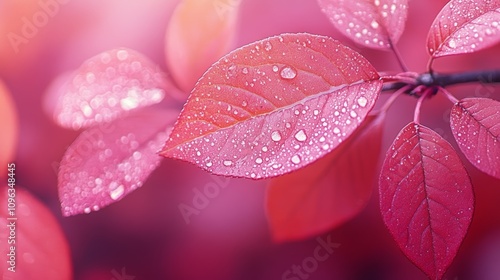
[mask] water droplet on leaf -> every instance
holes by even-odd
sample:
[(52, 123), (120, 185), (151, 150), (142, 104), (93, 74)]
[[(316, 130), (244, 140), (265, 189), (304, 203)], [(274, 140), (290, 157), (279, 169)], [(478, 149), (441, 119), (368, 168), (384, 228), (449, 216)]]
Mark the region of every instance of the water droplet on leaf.
[(283, 68), (280, 73), (280, 76), (284, 79), (290, 80), (295, 78), (297, 75), (297, 74), (296, 70), (288, 66), (287, 66)]

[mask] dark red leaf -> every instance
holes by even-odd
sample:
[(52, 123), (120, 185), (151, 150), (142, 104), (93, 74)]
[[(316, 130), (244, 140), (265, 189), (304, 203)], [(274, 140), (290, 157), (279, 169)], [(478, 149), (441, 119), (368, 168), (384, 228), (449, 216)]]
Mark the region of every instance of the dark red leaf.
[(150, 60), (138, 52), (128, 49), (122, 48), (104, 52), (87, 60), (73, 75), (69, 76), (69, 81), (61, 88), (49, 94), (49, 99), (56, 103), (49, 107), (54, 107), (53, 111), (55, 122), (64, 127), (76, 129), (87, 127), (96, 123), (108, 122), (132, 110), (160, 102), (164, 97), (164, 89), (167, 88), (168, 82), (166, 78)]
[(166, 111), (157, 111), (150, 109), (140, 111), (110, 123), (104, 123), (84, 131), (67, 150), (61, 162), (58, 179), (59, 183), (59, 195), (63, 214), (67, 216), (95, 211), (119, 200), (129, 193), (142, 185), (149, 175), (159, 164), (162, 158), (157, 153), (167, 138), (176, 116), (176, 112)]
[(336, 149), (312, 164), (293, 173), (278, 177), (271, 181), (267, 195), (267, 212), (274, 238), (278, 241), (283, 241), (306, 238), (321, 233), (326, 230), (344, 223), (359, 213), (370, 199), (380, 153), (383, 123), (386, 115), (382, 114), (377, 116), (369, 115), (361, 126), (345, 141)]
[(317, 0), (323, 11), (329, 18), (335, 27), (345, 35), (356, 42), (371, 48), (382, 48), (386, 49), (391, 47), (391, 41), (394, 45), (398, 41), (403, 32), (407, 16), (408, 4), (408, 0), (362, 0), (358, 1), (344, 0)]
[(500, 42), (500, 0), (477, 1), (475, 0), (453, 0), (445, 5), (434, 21), (429, 31), (427, 42), (427, 47), (430, 54), (434, 57), (438, 57), (448, 55), (474, 52), (486, 48)]
[(483, 98), (466, 98), (455, 104), (451, 112), (451, 126), (453, 134), (460, 148), (470, 162), (480, 170), (496, 178), (500, 178), (500, 102), (491, 99)]
[[(48, 208), (35, 197), (18, 185), (14, 187), (15, 193), (8, 187), (0, 184), (0, 228), (0, 236), (2, 259), (0, 266), (2, 279), (47, 279), (62, 280), (73, 279), (72, 271), (71, 252), (64, 233), (57, 220)], [(15, 199), (15, 207), (8, 206), (8, 199)], [(7, 270), (12, 264), (16, 272)], [(12, 253), (14, 255), (13, 262), (10, 262)], [(11, 246), (16, 247), (11, 252)], [(8, 208), (13, 208), (12, 212)]]
[(380, 194), (380, 205), (383, 219), (393, 237), (405, 255), (432, 279), (441, 279), (456, 255), (470, 224), (473, 212), (474, 198), (470, 179), (461, 161), (451, 145), (438, 134), (428, 128), (411, 122), (399, 134), (386, 155), (379, 182)]
[(348, 138), (364, 119), (377, 100), (382, 84), (376, 71), (362, 56), (331, 38), (307, 34), (287, 34), (256, 42), (232, 52), (213, 65), (199, 81), (189, 98), (161, 154), (165, 156), (189, 161), (215, 174), (255, 178), (265, 178), (284, 174), (300, 168), (327, 154)]

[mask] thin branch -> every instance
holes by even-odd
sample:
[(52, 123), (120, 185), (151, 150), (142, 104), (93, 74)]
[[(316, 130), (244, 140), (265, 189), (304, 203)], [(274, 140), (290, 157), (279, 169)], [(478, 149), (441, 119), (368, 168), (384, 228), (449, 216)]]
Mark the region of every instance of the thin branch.
[(487, 83), (500, 83), (500, 72), (499, 68), (494, 70), (486, 70), (474, 71), (459, 73), (425, 73), (421, 75), (417, 78), (417, 84), (429, 86), (436, 86), (445, 87), (450, 85), (466, 83), (474, 82)]
[(398, 48), (394, 45), (391, 38), (389, 36), (389, 43), (392, 50), (395, 55), (398, 62), (401, 68), (404, 72), (408, 72), (408, 69), (403, 60), (400, 53), (399, 52)]
[[(493, 70), (488, 70), (472, 71), (460, 73), (424, 73), (420, 75), (416, 78), (416, 86), (422, 85), (424, 86), (431, 87), (435, 86), (444, 88), (444, 87), (457, 84), (477, 82), (482, 83), (488, 84), (493, 83), (500, 83), (500, 69), (495, 69)], [(399, 82), (387, 83), (383, 85), (382, 91), (391, 91), (400, 89), (409, 84), (407, 82)]]

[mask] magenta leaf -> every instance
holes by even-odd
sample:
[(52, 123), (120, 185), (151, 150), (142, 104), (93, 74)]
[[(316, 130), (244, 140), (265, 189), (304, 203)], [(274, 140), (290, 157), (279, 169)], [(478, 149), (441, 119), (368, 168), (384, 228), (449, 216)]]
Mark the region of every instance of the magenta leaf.
[(500, 0), (479, 1), (473, 0), (452, 0), (445, 5), (434, 21), (429, 31), (427, 42), (427, 47), (429, 52), (434, 58), (448, 55), (474, 52), (494, 45), (500, 41)]
[(128, 49), (122, 48), (104, 52), (89, 59), (72, 75), (67, 83), (55, 94), (58, 95), (54, 111), (54, 118), (59, 125), (69, 128), (78, 129), (102, 122), (108, 122), (129, 111), (160, 102), (164, 97), (164, 90), (167, 86), (168, 82), (166, 78), (150, 60), (138, 52)]
[(306, 238), (322, 233), (327, 230), (341, 225), (355, 216), (363, 210), (371, 195), (377, 172), (377, 165), (381, 149), (382, 131), (385, 114), (369, 115), (360, 127), (345, 141), (336, 149), (310, 165), (295, 172), (272, 179), (267, 192), (267, 214), (275, 241), (286, 241)]
[(265, 178), (279, 175), (299, 169), (332, 151), (361, 124), (377, 99), (380, 92), (382, 83), (375, 69), (359, 54), (328, 37), (306, 34), (285, 34), (250, 44), (229, 54), (213, 65), (199, 81), (190, 96), (161, 154), (167, 157), (185, 160), (215, 174), (254, 178)]
[(430, 129), (418, 124), (410, 123), (399, 134), (387, 153), (383, 165), (379, 182), (380, 202), (381, 212), (385, 223), (396, 242), (407, 257), (432, 279), (441, 279), (456, 255), (472, 219), (474, 198), (470, 179), (461, 161), (451, 145), (438, 134)]
[(95, 211), (119, 200), (129, 193), (142, 185), (149, 175), (159, 164), (162, 158), (157, 153), (167, 138), (177, 114), (173, 112), (148, 109), (136, 112), (110, 123), (102, 123), (83, 132), (72, 144), (67, 150), (61, 162), (58, 177), (59, 196), (63, 214), (67, 216)]
[(451, 113), (451, 126), (453, 134), (460, 148), (470, 162), (480, 170), (496, 178), (500, 178), (500, 102), (491, 99), (483, 98), (466, 98), (461, 100), (453, 106)]
[(358, 1), (344, 0), (318, 0), (319, 5), (335, 27), (345, 35), (354, 41), (362, 45), (372, 48), (385, 49), (389, 48), (398, 41), (404, 30), (405, 23), (407, 16), (408, 4), (408, 0), (362, 0)]

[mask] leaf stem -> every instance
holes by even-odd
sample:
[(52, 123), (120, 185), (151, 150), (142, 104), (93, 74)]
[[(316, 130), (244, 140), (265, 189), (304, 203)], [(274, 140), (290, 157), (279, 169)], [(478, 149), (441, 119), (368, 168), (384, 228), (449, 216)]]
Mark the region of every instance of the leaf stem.
[(459, 100), (454, 96), (447, 90), (445, 88), (439, 87), (438, 89), (445, 94), (448, 99), (454, 104), (458, 103)]
[(386, 101), (382, 107), (379, 111), (382, 112), (386, 113), (388, 110), (392, 105), (397, 98), (402, 94), (408, 90), (409, 90), (413, 87), (411, 85), (407, 85), (407, 86), (401, 88), (392, 94)]
[(424, 100), (430, 96), (433, 95), (434, 89), (432, 88), (426, 88), (424, 92), (419, 98), (415, 108), (414, 117), (414, 123), (419, 124), (420, 124), (420, 117), (421, 107)]
[(392, 50), (395, 55), (398, 62), (401, 68), (404, 72), (408, 72), (408, 69), (404, 62), (398, 49), (393, 43), (391, 38), (389, 36), (389, 43)]

